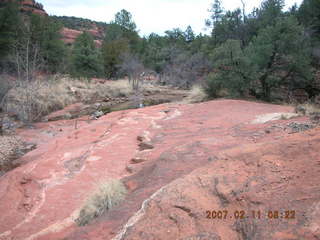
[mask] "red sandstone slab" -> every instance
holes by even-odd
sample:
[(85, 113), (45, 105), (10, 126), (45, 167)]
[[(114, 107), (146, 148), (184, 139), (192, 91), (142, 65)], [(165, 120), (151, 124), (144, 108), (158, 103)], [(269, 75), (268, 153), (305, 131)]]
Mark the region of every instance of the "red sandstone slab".
[[(194, 105), (172, 104), (166, 104), (142, 109), (117, 112), (112, 113), (90, 123), (83, 122), (75, 130), (72, 125), (72, 121), (60, 121), (52, 123), (44, 123), (27, 133), (20, 133), (31, 138), (30, 132), (33, 131), (34, 136), (41, 139), (41, 133), (47, 126), (51, 126), (55, 132), (60, 123), (66, 123), (66, 126), (59, 126), (64, 130), (53, 136), (45, 137), (44, 144), (39, 144), (39, 148), (27, 154), (28, 163), (8, 173), (0, 179), (0, 239), (57, 239), (67, 237), (70, 239), (111, 239), (126, 222), (141, 206), (142, 202), (167, 184), (186, 175), (209, 162), (214, 161), (219, 152), (257, 142), (251, 137), (255, 133), (261, 131), (273, 123), (252, 125), (251, 122), (259, 115), (268, 113), (293, 111), (291, 107), (232, 100), (218, 100)], [(98, 224), (78, 229), (74, 221), (83, 203), (99, 182), (111, 178), (122, 178), (127, 177), (134, 189), (128, 197), (128, 203), (109, 213)], [(130, 175), (125, 169), (132, 159), (140, 154), (137, 137), (142, 135), (150, 140), (154, 146), (147, 154), (148, 159)], [(278, 132), (271, 134), (260, 134), (259, 143), (273, 141), (276, 134), (284, 136), (286, 132)]]

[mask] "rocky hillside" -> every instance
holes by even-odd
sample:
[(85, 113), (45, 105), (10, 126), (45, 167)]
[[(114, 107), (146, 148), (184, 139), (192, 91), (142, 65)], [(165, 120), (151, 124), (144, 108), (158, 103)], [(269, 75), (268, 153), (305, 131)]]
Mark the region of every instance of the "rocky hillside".
[(71, 45), (75, 42), (76, 38), (80, 35), (85, 31), (90, 33), (94, 38), (94, 41), (97, 47), (101, 47), (102, 43), (101, 37), (102, 38), (104, 33), (95, 26), (93, 25), (91, 29), (77, 30), (64, 27), (61, 31), (62, 39), (67, 45)]
[[(42, 4), (39, 3), (33, 0), (21, 0), (19, 1), (21, 5), (21, 10), (22, 12), (31, 13), (42, 15), (47, 15), (47, 14), (44, 9)], [(0, 0), (0, 7), (5, 5), (9, 0)]]
[[(0, 178), (0, 239), (33, 240), (81, 239), (148, 240), (228, 240), (268, 239), (281, 240), (296, 239), (317, 240), (320, 235), (320, 206), (319, 164), (320, 128), (306, 118), (293, 115), (291, 107), (234, 100), (218, 100), (199, 104), (166, 104), (133, 110), (114, 112), (95, 120), (84, 118), (36, 124), (34, 128), (20, 129), (19, 134), (25, 141), (36, 141), (38, 147), (21, 158), (23, 164)], [(101, 183), (119, 181), (124, 184), (126, 190), (119, 184), (107, 185), (103, 193), (108, 203), (115, 201), (118, 194), (126, 194), (123, 200), (114, 205), (105, 205), (95, 193)], [(90, 206), (87, 199), (93, 199)]]
[[(93, 21), (86, 19), (74, 17), (61, 16), (49, 16), (52, 18), (61, 24), (63, 27), (62, 32), (61, 30), (62, 39), (66, 44), (71, 45), (79, 35), (85, 31), (89, 32), (94, 38), (95, 42), (98, 47), (101, 46), (105, 31), (107, 27), (107, 23)], [(45, 16), (48, 16), (45, 10), (45, 6), (33, 0), (20, 0), (21, 8), (21, 12), (26, 13), (30, 13), (37, 14)], [(10, 0), (0, 0), (0, 8), (4, 6)]]
[(105, 31), (107, 27), (107, 23), (93, 21), (86, 19), (74, 17), (61, 16), (52, 16), (50, 17), (61, 23), (63, 27), (62, 33), (63, 39), (64, 42), (68, 44), (72, 44), (79, 35), (85, 31), (89, 32), (94, 38), (95, 41), (97, 46), (101, 46)]

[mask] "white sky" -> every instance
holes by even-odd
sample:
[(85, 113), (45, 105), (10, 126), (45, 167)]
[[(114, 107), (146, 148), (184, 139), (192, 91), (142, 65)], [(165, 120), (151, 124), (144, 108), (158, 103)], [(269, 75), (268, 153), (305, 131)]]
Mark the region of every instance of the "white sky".
[[(96, 21), (109, 22), (114, 19), (114, 15), (122, 9), (125, 9), (133, 14), (133, 19), (137, 25), (140, 35), (148, 35), (153, 32), (163, 35), (164, 31), (179, 27), (184, 31), (189, 24), (197, 34), (204, 31), (204, 25), (205, 19), (209, 17), (208, 9), (209, 9), (214, 0), (66, 0), (36, 0), (43, 4), (45, 9), (50, 15), (67, 16), (73, 16), (91, 19)], [(238, 7), (241, 7), (241, 0), (222, 0), (222, 3), (225, 10), (232, 10)], [(255, 7), (259, 7), (262, 0), (245, 0), (247, 11), (248, 14)], [(286, 0), (286, 8), (291, 7), (294, 3), (301, 4), (302, 0)]]

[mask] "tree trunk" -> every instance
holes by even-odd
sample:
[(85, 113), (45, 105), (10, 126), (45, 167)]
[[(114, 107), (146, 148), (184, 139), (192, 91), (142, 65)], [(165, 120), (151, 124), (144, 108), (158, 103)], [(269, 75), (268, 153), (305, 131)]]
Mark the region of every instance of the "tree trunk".
[(262, 97), (264, 100), (269, 102), (271, 99), (271, 90), (270, 83), (269, 85), (266, 81), (267, 75), (265, 75), (267, 74), (263, 75), (260, 79), (262, 90)]

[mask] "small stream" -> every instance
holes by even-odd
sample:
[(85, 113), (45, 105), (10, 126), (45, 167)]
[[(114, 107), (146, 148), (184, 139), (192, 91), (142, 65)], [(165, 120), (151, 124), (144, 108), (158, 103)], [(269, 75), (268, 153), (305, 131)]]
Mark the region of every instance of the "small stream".
[(134, 101), (127, 101), (123, 103), (116, 104), (110, 107), (110, 110), (111, 112), (124, 110), (131, 109), (135, 109), (140, 108), (157, 105), (165, 103), (173, 102), (172, 101), (168, 99), (168, 100), (161, 99), (157, 100), (151, 99), (144, 99), (141, 104), (138, 104)]

